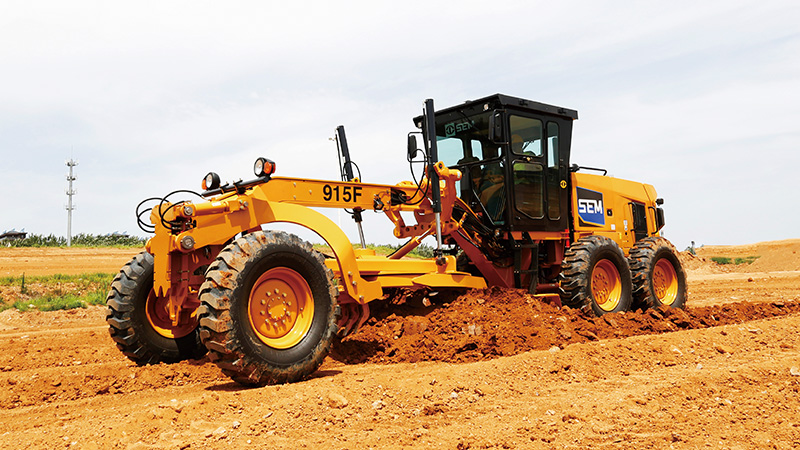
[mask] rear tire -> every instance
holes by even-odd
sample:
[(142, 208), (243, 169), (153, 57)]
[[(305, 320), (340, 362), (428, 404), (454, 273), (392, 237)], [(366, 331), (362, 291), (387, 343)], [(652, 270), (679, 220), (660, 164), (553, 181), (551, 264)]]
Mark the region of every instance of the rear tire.
[(188, 359), (200, 359), (207, 351), (200, 341), (196, 321), (173, 331), (170, 321), (163, 319), (162, 314), (164, 298), (157, 298), (153, 293), (154, 263), (153, 256), (145, 251), (136, 256), (122, 268), (113, 281), (107, 299), (107, 313), (106, 320), (109, 325), (109, 331), (118, 348), (130, 359), (140, 365), (161, 363), (173, 363)]
[(686, 276), (673, 245), (666, 239), (662, 237), (647, 237), (637, 242), (630, 251), (629, 263), (633, 274), (633, 295), (635, 307), (645, 309), (664, 305), (676, 308), (684, 308), (688, 296), (687, 289)]
[(322, 255), (312, 250), (311, 245), (290, 234), (279, 232), (258, 232), (243, 236), (224, 248), (209, 268), (200, 292), (200, 337), (209, 351), (209, 357), (233, 380), (248, 387), (299, 381), (315, 372), (329, 352), (337, 329), (337, 291), (332, 282), (333, 272), (325, 266)]
[(564, 305), (587, 312), (591, 311), (598, 316), (608, 313), (626, 311), (630, 310), (632, 302), (632, 285), (630, 268), (622, 250), (612, 239), (603, 236), (593, 235), (581, 238), (569, 247), (562, 262), (561, 300)]

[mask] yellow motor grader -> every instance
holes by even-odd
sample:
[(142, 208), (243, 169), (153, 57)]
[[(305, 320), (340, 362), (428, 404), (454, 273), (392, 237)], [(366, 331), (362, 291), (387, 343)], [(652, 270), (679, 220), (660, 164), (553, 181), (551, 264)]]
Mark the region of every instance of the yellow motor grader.
[[(414, 122), (420, 131), (409, 133), (406, 160), (422, 166), (420, 179), (392, 184), (365, 184), (354, 173), (343, 127), (336, 128), (342, 181), (275, 177), (276, 163), (263, 157), (256, 160), (253, 180), (221, 184), (218, 174), (211, 172), (202, 181), (203, 192), (175, 191), (144, 210), (147, 200), (136, 209), (140, 226), (154, 233), (144, 251), (123, 267), (114, 280), (107, 300), (110, 335), (124, 354), (139, 364), (173, 362), (206, 354), (234, 381), (251, 386), (298, 381), (316, 371), (336, 339), (356, 331), (369, 317), (369, 304), (394, 288), (443, 290), (500, 287), (525, 289), (537, 296), (550, 296), (564, 305), (598, 315), (661, 305), (683, 307), (687, 299), (686, 278), (673, 245), (658, 234), (664, 225), (663, 202), (650, 185), (608, 177), (603, 170), (570, 165), (571, 133), (577, 111), (499, 94), (436, 111), (430, 99)], [(370, 210), (382, 213), (394, 224), (394, 236), (406, 242), (387, 257), (365, 249), (361, 213)], [(330, 247), (333, 257), (326, 257), (295, 235), (263, 228), (271, 223), (292, 223), (316, 232)], [(312, 208), (345, 208), (359, 226), (361, 248), (355, 248), (344, 232), (328, 217)], [(436, 238), (434, 257), (425, 260), (405, 257), (427, 237)], [(171, 202), (168, 197), (178, 194), (196, 194), (197, 199)], [(149, 211), (149, 225), (141, 218)]]

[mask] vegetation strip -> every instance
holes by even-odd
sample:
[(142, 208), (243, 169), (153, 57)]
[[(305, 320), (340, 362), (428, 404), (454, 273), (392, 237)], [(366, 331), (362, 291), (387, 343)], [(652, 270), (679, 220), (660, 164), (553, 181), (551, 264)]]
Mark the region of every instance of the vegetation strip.
[(89, 305), (104, 305), (114, 274), (104, 273), (88, 273), (90, 274), (70, 275), (59, 274), (43, 276), (0, 277), (0, 287), (10, 287), (12, 295), (19, 298), (10, 303), (6, 303), (6, 299), (0, 296), (0, 311), (12, 308), (22, 311), (33, 309), (45, 311), (79, 308), (84, 308)]
[[(142, 247), (145, 243), (147, 238), (117, 234), (103, 235), (95, 235), (82, 233), (72, 237), (71, 245), (75, 247)], [(4, 240), (1, 244), (10, 247), (67, 247), (67, 237), (57, 236), (51, 234), (47, 236), (34, 234), (22, 239), (12, 239)]]
[(737, 265), (746, 264), (751, 264), (761, 256), (734, 257), (736, 258), (719, 256), (709, 258), (714, 262), (721, 265), (733, 264)]

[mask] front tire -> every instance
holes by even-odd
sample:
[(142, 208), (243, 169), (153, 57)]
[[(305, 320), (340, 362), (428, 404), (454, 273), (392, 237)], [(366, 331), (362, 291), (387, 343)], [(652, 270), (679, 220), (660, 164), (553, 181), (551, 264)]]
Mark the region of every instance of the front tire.
[(209, 357), (233, 380), (243, 385), (254, 386), (298, 381), (315, 372), (329, 352), (337, 329), (336, 289), (332, 282), (333, 273), (325, 266), (322, 255), (312, 250), (311, 246), (294, 235), (281, 232), (264, 232), (259, 231), (241, 237), (223, 249), (210, 267), (200, 291), (200, 337), (209, 351)]
[(207, 352), (200, 341), (197, 326), (196, 315), (178, 327), (173, 327), (166, 309), (167, 298), (156, 296), (153, 290), (154, 268), (154, 256), (144, 251), (136, 256), (122, 268), (113, 281), (107, 299), (107, 313), (106, 320), (109, 325), (109, 331), (118, 348), (131, 360), (140, 365), (161, 363), (173, 363), (188, 359), (199, 359)]
[(633, 276), (633, 294), (635, 306), (643, 309), (652, 308), (664, 305), (676, 308), (684, 308), (687, 298), (687, 287), (686, 276), (673, 245), (666, 239), (662, 237), (647, 237), (637, 242), (630, 251), (629, 261)]
[(632, 285), (630, 268), (622, 250), (612, 239), (603, 236), (594, 235), (581, 238), (566, 251), (562, 265), (561, 300), (564, 305), (585, 311), (591, 311), (598, 316), (609, 313), (630, 310), (632, 302)]

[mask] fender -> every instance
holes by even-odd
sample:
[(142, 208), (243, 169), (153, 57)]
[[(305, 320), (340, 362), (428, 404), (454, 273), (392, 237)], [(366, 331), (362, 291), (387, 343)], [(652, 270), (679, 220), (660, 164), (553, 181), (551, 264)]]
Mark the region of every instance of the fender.
[(168, 261), (160, 261), (159, 255), (175, 252), (187, 252), (180, 244), (186, 240), (193, 240), (195, 249), (225, 243), (237, 234), (260, 228), (261, 224), (276, 223), (280, 222), (300, 225), (318, 234), (331, 248), (334, 253), (342, 275), (342, 285), (338, 288), (358, 303), (364, 303), (382, 296), (383, 291), (378, 281), (367, 281), (360, 276), (353, 247), (346, 235), (333, 221), (321, 213), (307, 207), (295, 204), (269, 201), (262, 190), (256, 189), (250, 194), (237, 196), (241, 209), (225, 214), (201, 215), (196, 217), (197, 226), (172, 237), (166, 234), (168, 230), (161, 228), (151, 243), (151, 253), (156, 254), (156, 264), (155, 285), (156, 291), (163, 294), (169, 290), (171, 284), (169, 275), (165, 271), (170, 266)]

